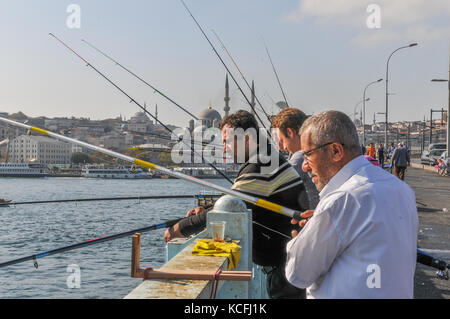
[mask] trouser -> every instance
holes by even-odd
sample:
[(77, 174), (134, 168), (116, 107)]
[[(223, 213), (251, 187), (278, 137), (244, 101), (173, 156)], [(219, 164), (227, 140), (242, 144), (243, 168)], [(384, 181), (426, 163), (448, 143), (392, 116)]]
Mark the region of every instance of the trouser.
[(285, 276), (285, 271), (284, 267), (274, 266), (263, 266), (262, 271), (266, 276), (266, 287), (268, 294), (271, 299), (306, 299), (306, 290), (298, 288), (290, 284), (287, 280)]
[(402, 180), (404, 180), (405, 170), (406, 172), (406, 167), (400, 166), (395, 166), (394, 173), (394, 175), (401, 179)]

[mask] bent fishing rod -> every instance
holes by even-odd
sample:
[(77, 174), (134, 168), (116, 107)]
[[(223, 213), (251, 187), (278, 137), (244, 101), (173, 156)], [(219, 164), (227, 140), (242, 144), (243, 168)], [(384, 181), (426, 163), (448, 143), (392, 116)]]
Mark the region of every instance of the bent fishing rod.
[(116, 234), (98, 238), (67, 246), (43, 252), (20, 258), (6, 262), (0, 263), (0, 268), (1, 268), (27, 261), (33, 260), (36, 270), (38, 267), (37, 259), (77, 249), (118, 239), (130, 236), (136, 233), (142, 233), (154, 230), (171, 227), (181, 220), (182, 218), (171, 220), (150, 226), (132, 230)]
[(219, 59), (222, 64), (225, 68), (228, 74), (229, 74), (241, 93), (244, 97), (263, 127), (268, 131), (270, 137), (270, 133), (265, 126), (264, 123), (259, 116), (255, 110), (254, 107), (245, 94), (238, 83), (233, 75), (212, 43), (196, 19), (183, 0), (180, 0), (183, 5), (194, 21), (209, 44), (212, 48), (214, 52)]
[[(173, 131), (169, 129), (166, 125), (159, 120), (144, 107), (112, 81), (101, 72), (95, 67), (80, 55), (65, 43), (53, 34), (49, 32), (49, 35), (53, 37), (70, 51), (86, 63), (88, 67), (90, 67), (117, 89), (127, 97), (130, 101), (137, 105), (137, 106), (161, 125), (169, 132), (173, 134)], [(200, 156), (204, 159), (206, 163), (229, 182), (233, 185), (233, 181), (232, 181), (214, 165), (210, 162), (204, 158), (202, 154), (198, 154), (194, 149), (192, 145), (189, 145), (180, 138), (177, 142), (182, 142), (192, 150), (192, 151)]]
[(267, 46), (265, 42), (264, 41), (265, 48), (271, 64), (277, 80), (283, 96), (287, 106), (289, 107), (289, 103), (288, 102), (285, 94), (283, 89), (277, 72), (274, 65), (271, 57)]
[(141, 77), (136, 74), (111, 57), (86, 40), (82, 39), (81, 41), (85, 43), (93, 49), (95, 50), (105, 57), (113, 62), (127, 72), (132, 75), (143, 83), (151, 88), (157, 93), (185, 112), (196, 120), (200, 120), (197, 117), (166, 95), (149, 83)]
[(54, 200), (32, 201), (14, 202), (10, 202), (0, 203), (0, 207), (20, 205), (36, 204), (59, 203), (80, 202), (103, 201), (129, 200), (139, 200), (162, 199), (180, 199), (195, 198), (195, 195), (161, 195), (159, 196), (142, 196), (122, 197), (100, 198), (86, 198), (76, 199)]
[(254, 96), (260, 108), (267, 118), (270, 124), (271, 122), (271, 120), (268, 114), (263, 107), (255, 93), (248, 82), (244, 75), (241, 71), (235, 60), (233, 58), (223, 42), (216, 32), (212, 29), (211, 31), (212, 31), (220, 43), (221, 43), (222, 47), (229, 57), (233, 63), (240, 74), (242, 78), (246, 84), (249, 89), (253, 92), (253, 96)]
[(126, 155), (84, 142), (42, 129), (1, 117), (0, 116), (0, 121), (14, 126), (23, 128), (27, 130), (45, 135), (63, 141), (74, 144), (126, 161), (161, 173), (199, 185), (203, 187), (209, 188), (240, 199), (251, 204), (261, 207), (273, 212), (284, 215), (301, 221), (300, 212), (260, 198), (242, 193), (201, 179), (168, 169), (164, 167)]

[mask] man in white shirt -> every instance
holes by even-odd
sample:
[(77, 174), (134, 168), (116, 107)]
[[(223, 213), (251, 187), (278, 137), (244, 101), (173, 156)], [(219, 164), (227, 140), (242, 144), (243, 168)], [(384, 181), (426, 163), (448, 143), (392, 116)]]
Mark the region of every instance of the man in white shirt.
[(304, 155), (303, 170), (308, 172), (320, 193), (320, 201), (313, 216), (297, 236), (288, 243), (287, 248), (286, 277), (290, 283), (300, 288), (307, 288), (307, 298), (413, 298), (414, 277), (416, 258), (418, 219), (414, 193), (408, 185), (382, 169), (368, 162), (361, 154), (356, 128), (349, 117), (343, 113), (335, 111), (327, 111), (315, 115), (307, 119), (300, 130), (302, 151)]

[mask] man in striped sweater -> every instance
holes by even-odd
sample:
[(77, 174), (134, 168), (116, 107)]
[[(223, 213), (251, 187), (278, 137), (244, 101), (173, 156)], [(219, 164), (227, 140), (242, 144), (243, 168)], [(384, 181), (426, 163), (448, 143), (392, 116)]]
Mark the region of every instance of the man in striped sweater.
[[(238, 111), (222, 120), (220, 127), (224, 144), (224, 153), (230, 154), (233, 158), (234, 162), (243, 164), (231, 189), (267, 200), (295, 210), (303, 211), (308, 208), (308, 199), (303, 182), (295, 169), (267, 143), (260, 145), (258, 134), (259, 127), (253, 115), (246, 111)], [(286, 245), (291, 237), (291, 232), (296, 229), (290, 222), (290, 218), (251, 204), (247, 204), (252, 211), (253, 219), (253, 241), (252, 254), (254, 263), (263, 267), (263, 271), (267, 276), (267, 285), (268, 293), (271, 298), (305, 298), (305, 291), (290, 284), (286, 279), (284, 269), (286, 258)], [(164, 238), (166, 242), (176, 237), (185, 237), (205, 229), (207, 209), (203, 207), (198, 207), (189, 211), (187, 217), (166, 231)], [(239, 130), (245, 134), (235, 134)]]

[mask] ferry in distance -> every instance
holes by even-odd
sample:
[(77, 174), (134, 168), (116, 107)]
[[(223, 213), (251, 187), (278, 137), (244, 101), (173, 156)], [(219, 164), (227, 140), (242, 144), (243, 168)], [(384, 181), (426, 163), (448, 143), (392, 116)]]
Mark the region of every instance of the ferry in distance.
[(44, 164), (36, 163), (0, 163), (0, 177), (42, 177), (49, 176), (48, 166)]
[(152, 178), (151, 174), (147, 172), (144, 172), (141, 168), (137, 167), (123, 166), (116, 166), (94, 165), (86, 165), (82, 167), (81, 177), (92, 178), (117, 179), (147, 179)]

